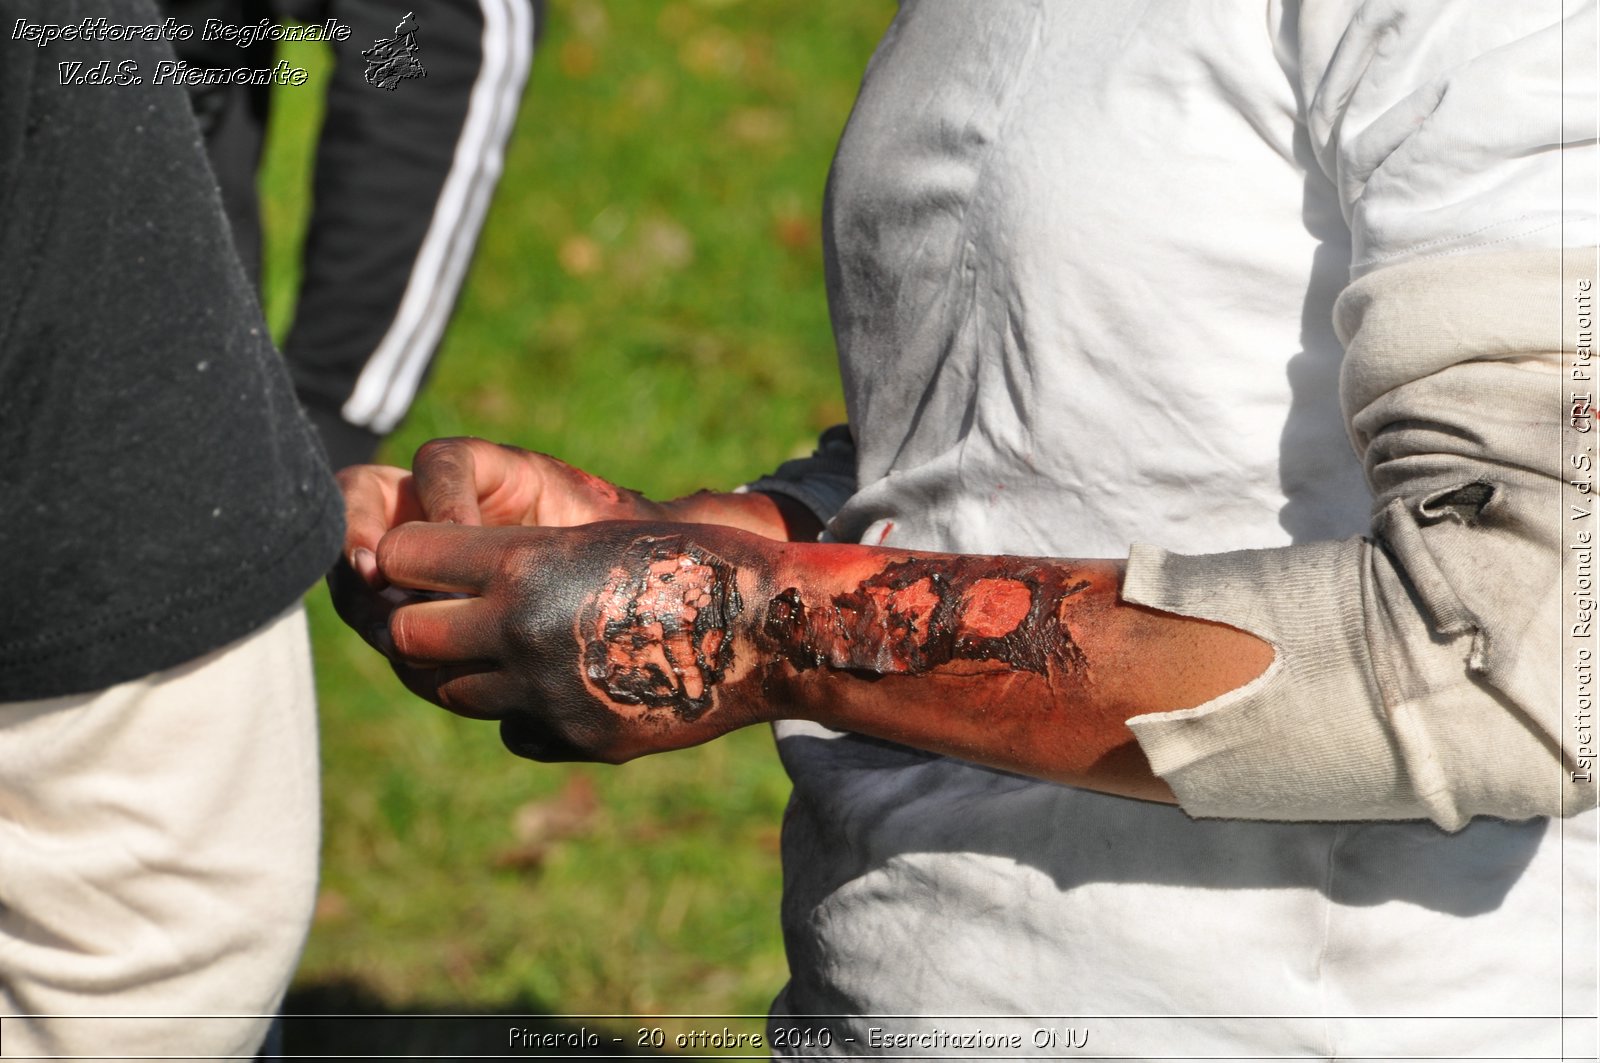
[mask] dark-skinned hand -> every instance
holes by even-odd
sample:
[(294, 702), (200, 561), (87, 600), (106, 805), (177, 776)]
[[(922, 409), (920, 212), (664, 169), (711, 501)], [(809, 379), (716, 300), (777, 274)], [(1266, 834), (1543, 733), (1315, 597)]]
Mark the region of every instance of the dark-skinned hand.
[(574, 526), (602, 520), (666, 518), (663, 506), (629, 490), (616, 486), (547, 455), (470, 437), (433, 440), (418, 449), (411, 471), (388, 466), (368, 465), (348, 467), (337, 474), (346, 504), (347, 528), (344, 559), (370, 585), (377, 586), (375, 556), (378, 541), (392, 528), (411, 521), (491, 526)]
[(346, 535), (341, 560), (327, 577), (332, 599), (339, 616), (389, 659), (398, 677), (413, 692), (432, 699), (432, 669), (417, 669), (397, 656), (388, 626), (397, 607), (444, 597), (393, 584), (379, 573), (376, 554), (379, 541), (392, 529), (407, 522), (424, 521), (471, 526), (571, 526), (607, 519), (642, 519), (661, 515), (659, 505), (543, 454), (469, 437), (433, 440), (419, 448), (411, 471), (389, 466), (365, 465), (348, 467), (336, 474), (346, 503)]
[[(760, 594), (744, 533), (717, 527), (607, 521), (573, 528), (480, 528), (411, 522), (389, 531), (378, 544), (375, 563), (387, 584), (457, 597), (399, 603), (387, 613), (388, 653), (403, 681), (413, 692), (463, 716), (501, 720), (503, 740), (514, 752), (536, 759), (624, 761), (642, 754), (693, 745), (754, 721), (761, 698), (746, 696), (760, 685), (749, 649), (747, 598)], [(342, 597), (341, 615), (354, 626), (377, 621), (345, 612), (355, 595)]]

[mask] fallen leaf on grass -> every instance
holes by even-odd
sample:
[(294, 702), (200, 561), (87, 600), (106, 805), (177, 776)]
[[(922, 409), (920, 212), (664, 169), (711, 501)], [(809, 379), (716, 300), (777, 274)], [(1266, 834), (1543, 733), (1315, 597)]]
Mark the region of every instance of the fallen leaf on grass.
[(599, 811), (599, 799), (592, 781), (587, 775), (575, 774), (570, 776), (560, 792), (550, 798), (526, 802), (513, 812), (511, 827), (515, 843), (495, 855), (492, 866), (500, 869), (533, 870), (542, 865), (553, 843), (587, 833), (591, 829)]
[(791, 252), (803, 252), (820, 244), (820, 223), (811, 217), (798, 214), (784, 214), (774, 219), (773, 234), (778, 243)]
[(350, 906), (346, 897), (338, 891), (330, 888), (324, 888), (318, 894), (314, 908), (313, 921), (318, 924), (336, 923), (347, 917)]
[(565, 271), (570, 275), (576, 277), (584, 277), (592, 275), (600, 269), (602, 264), (602, 256), (600, 247), (594, 240), (585, 235), (577, 234), (563, 240), (558, 250), (558, 260)]

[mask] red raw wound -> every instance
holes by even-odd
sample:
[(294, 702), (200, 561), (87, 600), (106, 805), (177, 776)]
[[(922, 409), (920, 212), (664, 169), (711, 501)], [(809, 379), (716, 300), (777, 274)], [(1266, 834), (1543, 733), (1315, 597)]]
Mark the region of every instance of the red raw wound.
[(1052, 661), (1060, 670), (1081, 667), (1083, 654), (1060, 619), (1061, 602), (1090, 586), (1065, 567), (1024, 563), (1017, 572), (1017, 559), (956, 557), (914, 558), (892, 562), (849, 592), (810, 604), (798, 588), (790, 587), (771, 600), (761, 634), (769, 647), (801, 670), (818, 667), (878, 674), (923, 674), (954, 661), (993, 662), (1045, 675)]
[(1033, 597), (1031, 589), (1020, 581), (1011, 579), (980, 579), (975, 582), (963, 597), (959, 622), (963, 630), (974, 637), (998, 638), (1014, 632), (1027, 617), (1032, 607)]

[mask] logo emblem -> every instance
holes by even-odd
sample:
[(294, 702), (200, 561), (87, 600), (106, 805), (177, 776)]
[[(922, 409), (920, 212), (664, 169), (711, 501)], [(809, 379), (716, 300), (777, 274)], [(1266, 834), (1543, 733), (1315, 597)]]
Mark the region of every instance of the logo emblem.
[(408, 12), (395, 28), (393, 37), (380, 39), (361, 53), (366, 60), (365, 79), (369, 83), (392, 92), (403, 79), (426, 77), (426, 71), (417, 57), (418, 45), (416, 33), (417, 25), (413, 13)]

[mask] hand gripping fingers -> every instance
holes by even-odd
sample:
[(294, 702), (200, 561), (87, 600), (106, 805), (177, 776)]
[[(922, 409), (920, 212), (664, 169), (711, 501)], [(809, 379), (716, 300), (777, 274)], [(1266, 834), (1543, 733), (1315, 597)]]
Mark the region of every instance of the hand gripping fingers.
[(536, 525), (542, 523), (539, 512), (551, 490), (550, 471), (556, 460), (507, 444), (497, 444), (471, 436), (432, 440), (418, 449), (412, 466), (426, 520), (469, 525)]
[(528, 538), (540, 534), (531, 528), (484, 528), (442, 524), (410, 523), (391, 530), (379, 543), (377, 557), (379, 570), (387, 581), (407, 588), (481, 595), (487, 592), (504, 575), (516, 574), (527, 562)]

